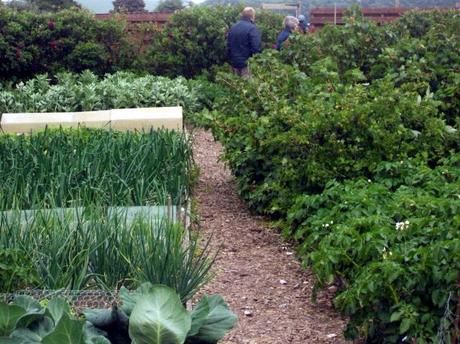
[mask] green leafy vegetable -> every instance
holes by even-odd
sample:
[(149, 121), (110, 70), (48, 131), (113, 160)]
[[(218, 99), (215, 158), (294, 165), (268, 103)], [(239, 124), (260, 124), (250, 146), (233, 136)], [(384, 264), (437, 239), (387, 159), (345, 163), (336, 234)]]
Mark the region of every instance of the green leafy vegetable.
[(237, 318), (235, 314), (229, 310), (228, 306), (220, 295), (215, 295), (209, 296), (205, 295), (193, 310), (192, 313), (192, 326), (187, 339), (187, 343), (191, 343), (214, 344), (224, 337), (227, 332), (233, 328), (237, 320)]
[(174, 290), (165, 286), (154, 285), (148, 294), (144, 294), (137, 302), (133, 309), (130, 317), (129, 332), (134, 344), (183, 344), (191, 325), (191, 315), (186, 311)]

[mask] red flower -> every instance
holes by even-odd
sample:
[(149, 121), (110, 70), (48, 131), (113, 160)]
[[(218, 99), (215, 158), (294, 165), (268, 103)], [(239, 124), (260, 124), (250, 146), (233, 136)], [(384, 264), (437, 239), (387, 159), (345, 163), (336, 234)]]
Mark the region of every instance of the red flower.
[(50, 42), (50, 45), (51, 49), (55, 50), (56, 48), (57, 50), (57, 42), (54, 40)]
[(50, 30), (54, 30), (55, 28), (55, 23), (53, 21), (49, 21), (48, 24), (48, 29)]
[(19, 58), (17, 59), (21, 58), (22, 54), (22, 52), (20, 48), (16, 48), (16, 58)]

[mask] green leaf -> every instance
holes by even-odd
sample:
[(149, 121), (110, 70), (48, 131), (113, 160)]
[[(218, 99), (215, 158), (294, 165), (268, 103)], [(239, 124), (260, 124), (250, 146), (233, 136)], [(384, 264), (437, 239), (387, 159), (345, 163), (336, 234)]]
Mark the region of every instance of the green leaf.
[(64, 314), (70, 315), (70, 310), (69, 306), (67, 302), (64, 298), (53, 298), (49, 303), (47, 308), (49, 312), (54, 320), (55, 323), (58, 323)]
[(412, 322), (411, 321), (409, 318), (404, 318), (401, 323), (400, 326), (400, 334), (402, 334), (406, 333), (409, 329), (411, 325)]
[(87, 321), (94, 325), (95, 326), (100, 327), (104, 327), (110, 325), (114, 320), (112, 314), (112, 310), (110, 309), (88, 309), (83, 312), (83, 313)]
[(119, 296), (122, 302), (122, 304), (121, 309), (129, 316), (134, 308), (135, 305), (137, 301), (137, 296), (134, 292), (130, 292), (129, 290), (122, 286), (120, 289)]
[(106, 338), (102, 336), (96, 336), (85, 340), (85, 344), (111, 344), (111, 342)]
[(6, 337), (0, 337), (0, 343), (3, 344), (24, 344), (21, 339)]
[(9, 336), (14, 329), (17, 322), (26, 312), (26, 310), (16, 305), (8, 305), (0, 301), (0, 336)]
[(56, 327), (52, 333), (43, 338), (42, 344), (60, 344), (64, 343), (69, 344), (84, 344), (83, 327), (83, 322), (76, 320), (71, 320), (67, 314), (63, 314)]
[[(118, 338), (120, 342), (129, 341), (129, 335), (128, 331), (129, 319), (124, 313), (115, 306), (111, 310), (105, 309), (91, 310), (87, 310), (84, 312), (87, 322), (87, 324), (91, 325), (94, 329), (108, 331), (109, 338)], [(106, 332), (99, 331), (99, 334), (103, 334)]]
[(129, 326), (129, 334), (134, 344), (180, 344), (184, 343), (186, 336), (190, 329), (191, 325), (191, 316), (183, 306), (179, 297), (173, 289), (162, 285), (155, 285), (150, 288), (150, 292), (139, 298), (131, 314)]
[(26, 313), (22, 316), (18, 320), (16, 324), (16, 328), (27, 328), (29, 325), (43, 317), (45, 313), (45, 309), (40, 305), (38, 301), (33, 298), (29, 296), (19, 296), (11, 303), (24, 309), (25, 309)]
[(54, 330), (55, 324), (53, 320), (48, 316), (46, 316), (43, 318), (38, 322), (33, 323), (29, 328), (35, 333), (41, 337), (43, 338)]
[(42, 338), (36, 333), (35, 332), (28, 329), (21, 328), (16, 330), (11, 334), (11, 338), (17, 340), (21, 343), (26, 344), (37, 344), (41, 343)]
[(237, 320), (237, 318), (235, 314), (229, 310), (228, 306), (220, 295), (208, 296), (206, 294), (197, 306), (196, 311), (200, 313), (197, 317), (197, 324), (201, 319), (203, 311), (200, 305), (203, 302), (208, 305), (209, 311), (205, 320), (195, 335), (190, 334), (190, 340), (194, 343), (201, 343), (212, 344), (216, 343), (225, 336), (226, 333), (233, 328)]
[(39, 302), (30, 296), (21, 295), (16, 297), (12, 303), (14, 305), (16, 305), (23, 308), (27, 312), (32, 311), (30, 312), (35, 312), (39, 311), (43, 309)]
[(200, 301), (192, 311), (191, 316), (192, 321), (191, 324), (191, 328), (187, 336), (190, 337), (194, 336), (198, 333), (200, 329), (204, 324), (209, 314), (210, 310), (208, 299), (205, 295)]
[(141, 285), (136, 291), (131, 292), (127, 289), (125, 287), (121, 287), (119, 294), (123, 304), (122, 303), (121, 309), (125, 314), (129, 316), (134, 308), (138, 300), (144, 295), (146, 295), (152, 292), (154, 285), (148, 282)]
[(85, 344), (111, 344), (111, 342), (105, 337), (106, 333), (105, 332), (100, 330), (95, 327), (91, 323), (87, 321), (84, 326), (84, 332)]
[(400, 320), (402, 315), (402, 313), (400, 312), (396, 312), (392, 313), (392, 314), (390, 318), (390, 322), (394, 322)]

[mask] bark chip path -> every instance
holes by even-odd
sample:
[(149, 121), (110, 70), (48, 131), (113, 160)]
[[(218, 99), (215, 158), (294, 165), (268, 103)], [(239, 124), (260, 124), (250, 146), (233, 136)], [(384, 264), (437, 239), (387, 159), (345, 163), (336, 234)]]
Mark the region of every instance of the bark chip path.
[(215, 278), (203, 288), (203, 292), (210, 294), (220, 293), (239, 318), (237, 326), (223, 339), (222, 344), (286, 344), (345, 343), (342, 334), (344, 322), (331, 308), (331, 297), (326, 293), (320, 295), (316, 304), (311, 301), (313, 278), (310, 272), (302, 269), (291, 248), (284, 244), (277, 233), (269, 228), (263, 218), (251, 215), (245, 205), (237, 195), (235, 182), (226, 166), (218, 160), (221, 150), (221, 145), (213, 140), (211, 133), (196, 128), (193, 132), (194, 140), (194, 158), (200, 169), (200, 177), (194, 193), (204, 238), (213, 235), (213, 247), (222, 246), (214, 268)]

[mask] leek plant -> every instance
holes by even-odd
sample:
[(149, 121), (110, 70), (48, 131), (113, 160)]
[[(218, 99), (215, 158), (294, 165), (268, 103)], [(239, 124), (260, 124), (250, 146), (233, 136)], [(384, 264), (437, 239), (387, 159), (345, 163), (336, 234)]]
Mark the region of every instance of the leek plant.
[(166, 204), (169, 194), (174, 204), (180, 204), (186, 194), (190, 191), (192, 163), (192, 152), (188, 141), (183, 134), (170, 131), (153, 131), (139, 133), (80, 128), (71, 130), (59, 129), (49, 129), (29, 135), (0, 135), (0, 210), (87, 206), (92, 204), (112, 206), (128, 206)]
[(167, 285), (175, 290), (183, 302), (189, 300), (210, 276), (210, 269), (215, 257), (206, 243), (204, 248), (199, 246), (199, 237), (186, 232), (181, 225), (172, 223), (162, 218), (155, 218), (141, 213), (129, 219), (126, 211), (108, 212), (106, 208), (94, 207), (44, 210), (29, 212), (17, 210), (0, 213), (0, 249), (16, 250), (22, 252), (33, 267), (37, 275), (36, 283), (28, 286), (33, 288), (82, 290), (95, 288), (110, 290), (117, 289), (122, 285), (132, 289), (144, 282)]

